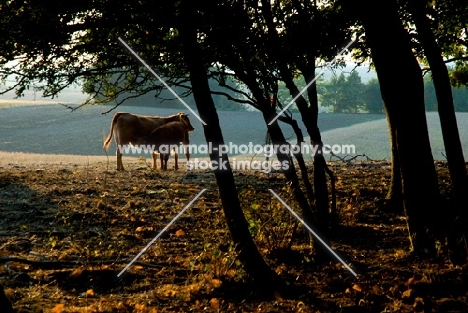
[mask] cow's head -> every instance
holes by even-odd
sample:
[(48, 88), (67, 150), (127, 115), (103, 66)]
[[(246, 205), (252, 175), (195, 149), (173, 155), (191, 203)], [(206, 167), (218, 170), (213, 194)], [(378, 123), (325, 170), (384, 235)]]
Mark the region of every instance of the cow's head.
[(187, 114), (180, 112), (182, 113), (178, 113), (180, 122), (186, 127), (189, 132), (193, 131), (194, 129), (194, 128), (191, 124)]

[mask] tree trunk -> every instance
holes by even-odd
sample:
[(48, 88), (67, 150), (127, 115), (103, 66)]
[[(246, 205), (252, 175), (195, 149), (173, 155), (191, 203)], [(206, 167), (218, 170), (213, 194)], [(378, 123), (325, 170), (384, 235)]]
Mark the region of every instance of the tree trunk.
[[(318, 147), (313, 157), (314, 159), (314, 183), (317, 205), (320, 209), (316, 209), (321, 212), (329, 212), (328, 188), (327, 186), (326, 173), (328, 171), (332, 185), (332, 198), (334, 198), (334, 179), (332, 171), (328, 169), (323, 153), (323, 144), (320, 131), (318, 125), (318, 105), (317, 88), (316, 81), (308, 87), (307, 92), (309, 103), (309, 107), (304, 109), (304, 114), (300, 113), (303, 117), (303, 122), (306, 123), (312, 147)], [(312, 59), (305, 61), (309, 64), (304, 64), (300, 69), (307, 83), (315, 78), (315, 58), (310, 58)], [(336, 201), (332, 200), (332, 215), (326, 221), (331, 226), (336, 226), (338, 219), (336, 208)]]
[(396, 121), (391, 120), (395, 115), (388, 112), (387, 108), (385, 109), (388, 125), (390, 138), (391, 154), (391, 181), (389, 189), (386, 198), (391, 201), (392, 208), (397, 212), (403, 212), (403, 203), (402, 184), (401, 171), (398, 153), (398, 148), (396, 132)]
[(468, 179), (463, 152), (458, 129), (453, 100), (449, 74), (443, 59), (442, 52), (438, 45), (426, 15), (426, 1), (416, 0), (410, 2), (409, 7), (417, 29), (418, 38), (422, 46), (431, 70), (438, 105), (438, 109), (450, 176), (451, 176), (455, 201), (459, 216), (466, 218), (468, 211)]
[(15, 312), (13, 309), (11, 301), (5, 296), (3, 285), (0, 284), (0, 307), (4, 313), (11, 313)]
[[(257, 81), (258, 77), (255, 70), (248, 60), (247, 54), (242, 50), (242, 46), (239, 46), (239, 59), (230, 58), (223, 61), (230, 69), (234, 71), (237, 78), (245, 84), (252, 94), (264, 118), (271, 139), (274, 145), (283, 146), (288, 144), (281, 129), (276, 120), (272, 125), (268, 125), (276, 115), (275, 108), (271, 106), (269, 95), (268, 97), (269, 90), (263, 90), (259, 85)], [(315, 217), (306, 197), (300, 187), (299, 180), (295, 169), (294, 164), (288, 154), (277, 151), (277, 157), (280, 162), (286, 162), (290, 166), (283, 172), (295, 198), (301, 210), (303, 220), (327, 243), (329, 243), (328, 237), (324, 236), (317, 225)], [(318, 251), (328, 251), (327, 249), (322, 250), (321, 245), (317, 245)]]
[[(283, 170), (285, 176), (290, 185), (291, 190), (302, 211), (302, 217), (305, 223), (315, 231), (327, 245), (330, 245), (329, 239), (326, 232), (325, 233), (322, 226), (320, 228), (313, 214), (310, 206), (300, 187), (299, 181), (292, 158), (288, 155), (278, 151), (277, 154), (278, 160), (283, 164), (285, 161), (289, 165), (287, 169)], [(267, 125), (270, 136), (274, 145), (283, 146), (288, 145), (288, 144), (283, 134), (281, 129), (276, 121), (269, 125), (270, 121), (275, 117), (276, 113), (273, 107), (268, 105), (266, 99), (263, 99), (262, 112), (264, 120)], [(316, 252), (323, 252), (328, 251), (321, 245), (316, 245)], [(262, 102), (262, 98), (257, 98), (260, 103)]]
[[(301, 94), (296, 100), (297, 106), (301, 114), (302, 120), (310, 137), (311, 145), (319, 147), (314, 157), (314, 192), (317, 223), (319, 225), (321, 233), (329, 237), (330, 218), (329, 209), (328, 189), (326, 181), (325, 167), (326, 165), (322, 152), (322, 145), (320, 133), (317, 126), (318, 110), (316, 115), (313, 110), (309, 111), (309, 105), (304, 97)], [(263, 13), (267, 24), (271, 53), (277, 63), (281, 77), (293, 98), (297, 96), (300, 92), (293, 80), (291, 72), (284, 58), (281, 54), (281, 50), (277, 50), (274, 48), (280, 46), (278, 35), (274, 24), (270, 1), (262, 0)], [(316, 96), (316, 90), (312, 89), (316, 86), (310, 86), (308, 92), (312, 93), (314, 90)], [(311, 62), (315, 62), (314, 58)]]
[(437, 223), (438, 213), (439, 193), (436, 173), (430, 146), (424, 104), (424, 88), (422, 74), (419, 65), (412, 52), (408, 34), (403, 27), (398, 15), (398, 3), (394, 0), (386, 0), (378, 1), (365, 0), (358, 2), (359, 7), (351, 8), (358, 10), (366, 33), (366, 40), (369, 47), (379, 80), (384, 104), (391, 117), (389, 121), (394, 124), (402, 179), (403, 201), (409, 227), (412, 248), (417, 253), (434, 252), (433, 232)]
[[(272, 281), (276, 280), (276, 275), (268, 266), (259, 252), (254, 242), (248, 229), (248, 224), (242, 212), (234, 179), (227, 155), (224, 153), (220, 154), (211, 152), (210, 157), (211, 161), (225, 164), (226, 169), (215, 169), (214, 173), (218, 186), (223, 209), (230, 232), (233, 241), (240, 260), (249, 276), (255, 280), (261, 282)], [(193, 94), (200, 117), (208, 124), (204, 126), (204, 132), (207, 143), (212, 143), (213, 148), (224, 144), (224, 140), (222, 134), (217, 113), (215, 107), (210, 91), (206, 72), (201, 51), (197, 41), (197, 36), (196, 31), (192, 23), (196, 14), (194, 10), (190, 10), (195, 3), (187, 1), (181, 5), (180, 36), (182, 43), (183, 54), (189, 71)]]
[[(322, 153), (322, 145), (320, 133), (316, 123), (317, 123), (317, 118), (310, 114), (307, 103), (304, 97), (300, 96), (296, 101), (298, 107), (304, 124), (310, 137), (311, 145), (318, 148), (313, 157), (314, 159), (314, 171), (313, 179), (315, 206), (317, 218), (317, 223), (320, 227), (322, 233), (328, 236), (330, 223), (329, 210), (328, 187), (327, 188), (325, 169), (326, 163)], [(297, 87), (293, 82), (291, 77), (287, 74), (282, 73), (282, 77), (287, 87), (290, 91), (292, 97), (294, 97), (300, 92)]]
[[(313, 208), (314, 206), (314, 198), (313, 187), (309, 179), (306, 165), (303, 157), (302, 150), (298, 153), (294, 154), (299, 166), (301, 173), (301, 178), (304, 185), (309, 202), (310, 207)], [(299, 127), (296, 120), (289, 117), (281, 116), (277, 119), (291, 126), (293, 129), (297, 139), (297, 145), (300, 146), (304, 141), (302, 131)]]

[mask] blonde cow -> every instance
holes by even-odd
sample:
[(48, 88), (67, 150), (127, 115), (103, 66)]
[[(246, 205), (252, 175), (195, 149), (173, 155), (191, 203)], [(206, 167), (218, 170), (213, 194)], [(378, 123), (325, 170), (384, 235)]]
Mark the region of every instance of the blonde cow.
[[(177, 135), (184, 140), (182, 142), (188, 142), (188, 133), (194, 130), (186, 113), (178, 113), (167, 117), (153, 116), (145, 116), (122, 112), (118, 112), (113, 117), (110, 128), (110, 133), (104, 143), (104, 148), (108, 149), (113, 135), (117, 146), (116, 152), (117, 164), (117, 170), (124, 170), (122, 162), (122, 154), (119, 148), (128, 145), (138, 146), (139, 145), (152, 145), (151, 141), (155, 142), (159, 145), (164, 144), (169, 144), (164, 141), (174, 142), (174, 135), (170, 135), (172, 128), (177, 134), (181, 134), (181, 126), (187, 134), (187, 139), (182, 138), (185, 135)], [(164, 128), (160, 131), (155, 131), (160, 127), (174, 122), (181, 123), (176, 126)], [(153, 152), (153, 168), (156, 169), (156, 156)], [(167, 164), (161, 165), (162, 168), (167, 168)], [(176, 170), (178, 167), (176, 153)], [(166, 163), (168, 156), (164, 155)], [(163, 162), (163, 155), (161, 155), (161, 162)], [(167, 140), (162, 137), (166, 136)]]

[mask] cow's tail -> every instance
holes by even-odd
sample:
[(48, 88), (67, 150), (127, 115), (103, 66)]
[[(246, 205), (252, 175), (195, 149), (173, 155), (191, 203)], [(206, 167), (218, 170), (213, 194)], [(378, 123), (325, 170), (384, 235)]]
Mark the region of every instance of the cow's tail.
[(107, 150), (111, 142), (111, 138), (112, 140), (114, 126), (116, 122), (118, 117), (123, 113), (120, 112), (115, 114), (112, 120), (110, 128), (110, 132), (108, 136), (104, 142), (103, 147), (103, 148)]

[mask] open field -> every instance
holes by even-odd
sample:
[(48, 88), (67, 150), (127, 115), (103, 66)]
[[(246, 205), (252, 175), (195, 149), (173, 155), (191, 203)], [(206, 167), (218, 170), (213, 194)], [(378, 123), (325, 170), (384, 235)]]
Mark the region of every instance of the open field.
[[(390, 159), (391, 155), (387, 123), (385, 119), (381, 119), (352, 125), (347, 127), (328, 130), (323, 132), (322, 137), (324, 142), (339, 143), (337, 144), (352, 143), (355, 145), (357, 154), (365, 154), (374, 160), (385, 159)], [(431, 144), (432, 152), (435, 160), (445, 160), (445, 150), (440, 127), (439, 115), (433, 111), (427, 114), (427, 120)], [(457, 121), (465, 159), (468, 160), (468, 113), (457, 113)]]
[[(103, 140), (109, 133), (109, 126), (115, 112), (120, 111), (146, 115), (156, 115), (165, 116), (176, 113), (180, 110), (143, 107), (135, 107), (123, 106), (108, 114), (102, 114), (111, 108), (107, 106), (87, 106), (72, 112), (63, 106), (45, 105), (11, 108), (1, 110), (0, 119), (0, 130), (1, 134), (0, 151), (48, 154), (97, 155), (105, 156), (102, 146)], [(236, 144), (265, 144), (266, 126), (259, 112), (227, 112), (219, 111), (219, 117), (226, 143), (232, 142)], [(337, 114), (322, 114), (320, 126), (323, 131), (384, 118), (382, 115), (373, 115), (361, 114), (357, 115)], [(190, 134), (191, 143), (197, 145), (205, 143), (201, 122), (192, 114), (191, 121), (196, 130)], [(287, 126), (283, 126), (286, 138), (293, 139), (293, 132)], [(115, 154), (115, 144), (113, 143), (109, 150), (109, 154)]]
[[(97, 106), (88, 106), (73, 112), (62, 106), (52, 105), (35, 105), (1, 109), (0, 113), (0, 151), (58, 155), (106, 156), (105, 152), (102, 148), (103, 139), (108, 135), (110, 122), (114, 113), (101, 114), (108, 111), (110, 107)], [(360, 114), (328, 114), (324, 113), (319, 115), (319, 123), (324, 143), (332, 145), (337, 144), (351, 144), (355, 146), (357, 154), (365, 154), (372, 159), (388, 159), (390, 154), (387, 125), (384, 115)], [(237, 144), (265, 144), (266, 126), (260, 114), (256, 112), (221, 112), (219, 114), (225, 142)], [(434, 158), (444, 160), (444, 150), (437, 113), (427, 113)], [(170, 115), (178, 112), (178, 110), (164, 109), (155, 109), (147, 107), (141, 107), (121, 106), (117, 111), (122, 111), (148, 115)], [(457, 113), (462, 142), (466, 156), (468, 156), (468, 113)], [(191, 143), (197, 145), (205, 143), (202, 126), (195, 116), (190, 117), (196, 131), (191, 133)], [(295, 142), (293, 131), (283, 124), (284, 134), (291, 142)], [(113, 143), (107, 153), (111, 156), (115, 155), (115, 146)], [(54, 162), (63, 162), (64, 157), (55, 157)], [(206, 155), (196, 155), (192, 157), (206, 157)], [(89, 160), (83, 158), (80, 164)], [(303, 133), (306, 134), (305, 129), (302, 125)], [(301, 126), (300, 118), (296, 115)], [(2, 159), (2, 163), (9, 162)], [(124, 157), (124, 161), (130, 157)]]

